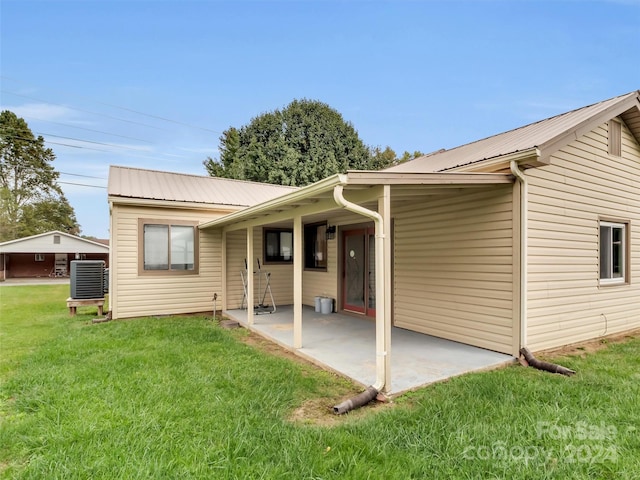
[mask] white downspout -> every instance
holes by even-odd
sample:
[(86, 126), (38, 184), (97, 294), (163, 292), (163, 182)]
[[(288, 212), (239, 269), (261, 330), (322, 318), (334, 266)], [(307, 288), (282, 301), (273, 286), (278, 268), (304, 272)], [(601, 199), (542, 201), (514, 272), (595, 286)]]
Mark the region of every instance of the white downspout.
[(384, 243), (385, 235), (382, 216), (377, 212), (365, 208), (357, 204), (350, 202), (343, 197), (343, 185), (338, 185), (334, 187), (334, 199), (338, 205), (347, 210), (364, 216), (373, 219), (375, 226), (375, 245), (376, 253), (375, 258), (376, 280), (376, 383), (371, 386), (380, 393), (385, 386), (386, 369), (385, 362), (385, 357), (387, 353), (385, 350), (385, 311), (384, 284), (385, 280), (384, 263)]
[(528, 225), (528, 185), (526, 177), (520, 169), (516, 161), (510, 161), (510, 169), (513, 175), (517, 178), (520, 185), (520, 230), (519, 234), (520, 240), (520, 348), (527, 347), (527, 329), (528, 325), (527, 316), (527, 295), (528, 289), (527, 285), (528, 271), (528, 264), (527, 260), (528, 256), (527, 247)]

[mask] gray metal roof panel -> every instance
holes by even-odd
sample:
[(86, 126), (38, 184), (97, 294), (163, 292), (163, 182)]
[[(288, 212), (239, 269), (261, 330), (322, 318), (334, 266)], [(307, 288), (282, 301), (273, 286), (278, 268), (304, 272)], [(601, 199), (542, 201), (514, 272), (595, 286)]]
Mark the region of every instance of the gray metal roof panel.
[(404, 172), (435, 172), (442, 171), (538, 147), (551, 143), (557, 138), (613, 107), (619, 104), (625, 104), (638, 97), (639, 92), (636, 91), (562, 114), (543, 120), (509, 131), (451, 149), (420, 157), (402, 164), (388, 168), (387, 171)]

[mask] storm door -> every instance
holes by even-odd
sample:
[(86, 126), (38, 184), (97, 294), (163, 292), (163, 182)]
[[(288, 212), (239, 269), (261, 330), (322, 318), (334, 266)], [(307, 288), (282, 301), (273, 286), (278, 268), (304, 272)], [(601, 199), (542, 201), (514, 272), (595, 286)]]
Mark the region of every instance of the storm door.
[(362, 313), (368, 316), (375, 316), (375, 243), (374, 228), (348, 230), (343, 232), (342, 250), (343, 266), (343, 310)]

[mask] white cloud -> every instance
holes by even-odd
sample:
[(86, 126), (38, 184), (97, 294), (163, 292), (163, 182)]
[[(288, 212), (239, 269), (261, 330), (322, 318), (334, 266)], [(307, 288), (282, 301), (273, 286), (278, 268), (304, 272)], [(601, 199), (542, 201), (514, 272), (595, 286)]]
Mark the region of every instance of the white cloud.
[(44, 121), (51, 121), (64, 119), (68, 119), (73, 113), (72, 109), (64, 106), (44, 103), (29, 103), (20, 106), (6, 107), (8, 109), (14, 112), (17, 116), (28, 119), (31, 118)]

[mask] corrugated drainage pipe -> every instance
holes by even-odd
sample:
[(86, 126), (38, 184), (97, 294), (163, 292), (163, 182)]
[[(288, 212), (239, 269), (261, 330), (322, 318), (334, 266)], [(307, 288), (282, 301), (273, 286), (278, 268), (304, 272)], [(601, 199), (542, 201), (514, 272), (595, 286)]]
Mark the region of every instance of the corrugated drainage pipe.
[(366, 390), (359, 394), (333, 407), (334, 413), (338, 415), (346, 413), (354, 409), (364, 405), (368, 403), (374, 399), (380, 391), (373, 386), (369, 386)]
[(536, 359), (530, 351), (524, 346), (520, 351), (524, 358), (527, 364), (532, 367), (540, 370), (547, 371), (552, 373), (556, 373), (568, 376), (573, 376), (576, 372), (570, 369), (560, 365), (543, 361)]

